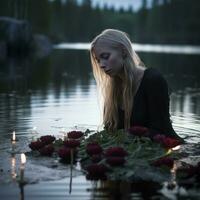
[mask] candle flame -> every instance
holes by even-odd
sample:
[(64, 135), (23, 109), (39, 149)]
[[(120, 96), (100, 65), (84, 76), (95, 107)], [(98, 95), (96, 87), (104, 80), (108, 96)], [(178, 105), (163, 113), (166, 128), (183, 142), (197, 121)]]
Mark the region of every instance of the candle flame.
[(22, 153), (21, 156), (21, 164), (25, 164), (26, 162), (26, 157), (24, 153)]
[(176, 151), (174, 150), (179, 150), (180, 149), (180, 145), (178, 145), (173, 148), (172, 149), (172, 150)]
[(16, 138), (15, 131), (13, 131), (12, 140), (12, 141), (16, 141)]

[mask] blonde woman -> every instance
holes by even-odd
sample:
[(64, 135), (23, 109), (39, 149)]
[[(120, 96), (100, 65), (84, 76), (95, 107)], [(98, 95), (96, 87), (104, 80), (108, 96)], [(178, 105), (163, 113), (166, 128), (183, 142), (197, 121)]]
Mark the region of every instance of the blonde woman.
[(177, 138), (180, 138), (175, 132), (171, 124), (169, 112), (169, 99), (167, 82), (157, 70), (152, 68), (146, 68), (138, 56), (133, 49), (131, 42), (126, 33), (119, 30), (111, 29), (106, 29), (93, 40), (91, 44), (90, 54), (93, 71), (99, 90), (103, 99), (103, 123), (105, 128), (110, 131), (123, 128), (126, 129), (134, 125), (147, 127), (154, 132)]

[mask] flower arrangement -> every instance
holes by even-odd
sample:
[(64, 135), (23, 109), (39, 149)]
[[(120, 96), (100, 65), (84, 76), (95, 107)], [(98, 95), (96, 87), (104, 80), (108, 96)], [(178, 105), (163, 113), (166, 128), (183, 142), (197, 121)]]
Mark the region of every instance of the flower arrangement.
[[(155, 171), (156, 174), (161, 169), (160, 173), (164, 173), (163, 177), (165, 177), (166, 173), (169, 174), (174, 165), (174, 161), (177, 159), (177, 155), (171, 149), (181, 144), (178, 140), (160, 134), (152, 137), (149, 130), (145, 127), (135, 126), (137, 127), (132, 127), (127, 131), (123, 130), (119, 130), (113, 133), (109, 133), (105, 130), (90, 135), (86, 138), (86, 133), (79, 131), (72, 131), (67, 134), (67, 140), (56, 139), (54, 136), (47, 135), (41, 137), (35, 141), (32, 141), (29, 146), (33, 152), (37, 152), (43, 156), (58, 156), (61, 162), (68, 163), (72, 165), (79, 161), (81, 165), (82, 171), (86, 174), (86, 178), (92, 180), (131, 180), (137, 175), (144, 180), (143, 174), (143, 170), (148, 171)], [(184, 173), (188, 170), (183, 169)], [(163, 165), (165, 169), (163, 172)]]

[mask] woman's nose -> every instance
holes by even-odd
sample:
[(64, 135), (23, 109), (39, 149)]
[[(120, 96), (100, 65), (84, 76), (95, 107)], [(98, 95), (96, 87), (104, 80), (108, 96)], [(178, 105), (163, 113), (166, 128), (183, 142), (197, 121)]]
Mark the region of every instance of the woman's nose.
[(106, 67), (106, 66), (105, 62), (101, 61), (100, 64), (100, 68), (105, 69)]

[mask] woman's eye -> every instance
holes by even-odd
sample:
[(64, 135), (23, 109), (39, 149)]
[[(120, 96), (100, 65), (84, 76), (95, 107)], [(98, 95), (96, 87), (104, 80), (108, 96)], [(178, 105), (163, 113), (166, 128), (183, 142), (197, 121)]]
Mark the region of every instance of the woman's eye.
[(110, 55), (111, 54), (106, 53), (104, 54), (103, 55), (102, 53), (101, 58), (106, 59), (108, 59)]

